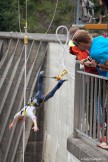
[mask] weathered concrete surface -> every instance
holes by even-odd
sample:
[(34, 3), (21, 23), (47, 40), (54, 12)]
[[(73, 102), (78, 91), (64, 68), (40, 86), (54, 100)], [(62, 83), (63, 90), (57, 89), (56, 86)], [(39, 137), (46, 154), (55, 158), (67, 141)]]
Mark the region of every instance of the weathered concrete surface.
[[(34, 40), (46, 42), (58, 42), (58, 40), (56, 36), (56, 34), (47, 34), (33, 33), (28, 33), (25, 35), (27, 35), (29, 40)], [(24, 39), (25, 33), (23, 33), (15, 32), (17, 33), (13, 32), (0, 32), (0, 37), (3, 38), (15, 38)], [(59, 37), (62, 42), (65, 42), (66, 38), (66, 35), (59, 34)]]
[[(102, 161), (103, 162), (105, 161), (108, 153), (101, 149), (100, 149), (93, 145), (84, 143), (84, 141), (77, 139), (73, 139), (73, 137), (68, 138), (72, 133), (73, 133), (74, 105), (74, 80), (72, 76), (68, 74), (64, 78), (69, 79), (63, 85), (49, 101), (44, 104), (45, 108), (43, 114), (44, 114), (42, 120), (44, 119), (44, 127), (41, 120), (38, 120), (38, 123), (43, 127), (39, 126), (39, 127), (44, 135), (44, 141), (43, 153), (41, 148), (42, 157), (44, 162), (78, 162), (80, 161), (73, 156), (75, 156), (82, 161), (87, 161), (91, 160), (90, 150), (92, 151), (92, 155), (96, 155), (93, 157), (100, 156), (97, 158), (98, 162)], [(55, 35), (46, 35), (42, 41), (42, 34), (31, 34), (32, 38), (30, 37), (31, 41), (34, 37), (36, 40), (40, 39), (34, 45), (32, 53), (30, 58), (34, 57), (36, 52), (38, 51), (38, 48), (35, 49), (36, 45), (39, 46), (40, 40), (45, 43), (49, 42), (48, 50), (46, 60), (44, 64), (43, 70), (45, 70), (47, 76), (55, 76), (59, 74), (64, 69), (63, 64), (64, 60), (63, 59), (63, 53), (65, 53), (65, 64), (72, 75), (74, 76), (74, 70), (75, 58), (69, 54), (67, 46), (66, 51), (62, 51), (64, 50), (58, 41)], [(18, 38), (23, 40), (24, 35), (17, 33), (6, 33), (0, 32), (0, 37), (4, 44), (3, 52), (8, 58), (8, 62), (11, 57), (11, 53), (14, 54), (15, 45)], [(28, 154), (29, 158), (25, 161), (33, 161), (30, 157), (37, 153), (36, 157), (41, 155), (39, 155), (40, 144), (43, 140), (41, 142), (40, 136), (42, 135), (41, 133), (37, 135), (39, 136), (35, 136), (34, 139), (30, 136), (32, 142), (28, 144), (31, 149), (28, 149)], [(7, 130), (10, 120), (7, 124), (6, 131), (3, 137), (5, 139), (2, 140), (3, 146), (0, 145), (0, 162), (3, 162), (3, 155), (6, 155), (6, 150), (9, 145), (8, 142), (11, 143), (10, 137), (11, 131)], [(45, 93), (50, 89), (57, 83), (47, 77), (44, 81)], [(22, 92), (22, 86), (20, 87), (18, 98), (14, 101), (18, 102), (12, 107), (16, 110), (11, 111), (12, 115), (10, 114), (11, 119), (15, 113), (21, 96), (20, 92)], [(16, 145), (12, 143), (11, 145), (13, 149), (8, 149), (12, 154), (10, 152), (6, 162), (10, 162), (9, 158), (11, 158)], [(6, 92), (5, 88), (6, 88), (8, 81), (10, 84), (9, 75), (8, 80), (6, 79), (3, 81), (7, 81), (3, 88), (4, 88), (0, 93), (1, 98)], [(3, 107), (4, 115), (6, 115), (9, 108), (8, 104)], [(15, 137), (19, 135), (19, 130), (17, 133), (17, 128), (11, 142), (16, 141)], [(17, 157), (18, 161), (20, 161), (19, 157), (21, 156), (21, 151), (22, 147), (18, 146), (21, 148), (17, 153)], [(4, 65), (2, 69), (1, 69), (0, 73), (1, 77), (3, 73), (8, 64)], [(9, 98), (9, 101), (13, 100), (12, 94), (15, 89), (13, 84), (10, 97), (12, 97), (12, 99)], [(35, 78), (37, 72), (35, 68), (33, 71), (33, 77)], [(40, 54), (45, 50), (44, 44), (42, 44), (42, 48)], [(15, 54), (20, 53), (21, 46), (19, 46), (18, 50)], [(9, 44), (12, 44), (11, 48), (7, 50)], [(65, 37), (61, 36), (62, 41), (65, 41)], [(0, 127), (4, 126), (4, 123), (2, 119), (3, 124), (1, 123)], [(22, 45), (22, 40), (19, 41)], [(28, 70), (32, 69), (29, 66)], [(1, 114), (1, 117), (6, 117)], [(30, 124), (26, 122), (27, 126)], [(5, 147), (4, 151), (3, 153), (3, 147)], [(34, 67), (36, 67), (37, 61)], [(18, 69), (18, 75), (20, 70)], [(68, 147), (67, 144), (67, 140), (68, 139)], [(32, 84), (28, 86), (31, 87)], [(24, 60), (23, 58), (20, 60)], [(18, 66), (21, 68), (22, 66)], [(13, 67), (10, 69), (14, 69)], [(17, 162), (17, 160), (13, 161)], [(41, 55), (38, 56), (41, 57)], [(33, 63), (33, 61), (30, 62)], [(2, 128), (1, 131), (2, 134)], [(21, 140), (22, 143), (22, 137)], [(38, 149), (38, 151), (35, 150)], [(86, 154), (89, 153), (89, 155)], [(33, 53), (34, 50), (34, 55)], [(4, 76), (2, 79), (3, 80)]]
[(108, 155), (107, 151), (101, 149), (96, 146), (96, 143), (90, 142), (90, 140), (87, 140), (83, 138), (75, 138), (71, 135), (68, 139), (68, 145), (67, 143), (68, 152), (69, 150), (71, 154), (72, 154), (77, 158), (81, 160), (81, 162), (86, 162), (84, 161), (93, 162), (107, 162), (108, 160)]
[[(63, 60), (63, 52), (65, 53), (65, 64), (70, 72), (72, 75), (71, 75), (68, 74), (64, 76), (64, 78), (69, 80), (63, 84), (61, 88), (57, 91), (53, 98), (44, 104), (45, 105), (44, 114), (44, 143), (43, 158), (45, 162), (76, 162), (80, 161), (78, 160), (70, 154), (67, 150), (67, 139), (73, 131), (73, 124), (74, 96), (74, 79), (71, 77), (74, 76), (74, 70), (75, 58), (71, 55), (70, 55), (68, 51), (68, 47), (66, 47), (66, 51), (64, 52), (62, 46), (58, 43), (49, 43), (48, 53), (47, 58), (45, 70), (47, 76), (55, 76), (59, 74), (65, 68), (62, 66)], [(48, 90), (50, 86), (50, 90), (56, 83), (57, 82), (51, 79), (46, 79), (44, 83), (46, 88), (45, 89), (46, 93)]]
[[(38, 158), (41, 151), (44, 162), (77, 162), (78, 160), (70, 154), (67, 150), (67, 139), (73, 131), (73, 118), (74, 84), (74, 80), (72, 76), (74, 76), (74, 57), (70, 55), (68, 51), (68, 46), (64, 52), (62, 47), (58, 41), (55, 35), (50, 34), (43, 37), (45, 38), (38, 39), (43, 36), (42, 34), (32, 34), (33, 37), (29, 42), (28, 47), (29, 50), (32, 49), (31, 54), (30, 61), (27, 68), (31, 75), (28, 87), (32, 87), (33, 83), (31, 79), (35, 79), (37, 72), (38, 59), (33, 66), (34, 68), (32, 69), (33, 60), (32, 59), (36, 56), (40, 42), (42, 39), (42, 45), (41, 43), (42, 48), (40, 50), (39, 57), (41, 58), (45, 51), (48, 49), (46, 58), (46, 62), (44, 64), (43, 70), (45, 70), (47, 76), (55, 76), (62, 72), (65, 67), (63, 67), (63, 51), (65, 54), (65, 64), (72, 75), (66, 75), (64, 78), (68, 79), (68, 81), (64, 83), (62, 87), (57, 91), (53, 98), (51, 98), (46, 104), (45, 102), (44, 116), (42, 120), (44, 119), (44, 126), (39, 126), (40, 130), (43, 129), (42, 133), (44, 134), (44, 146), (42, 151), (40, 143), (43, 142), (39, 137), (39, 133), (37, 136), (33, 131), (35, 137), (30, 136), (30, 142), (28, 142), (29, 148), (27, 154), (25, 151), (25, 156), (28, 156), (26, 161), (34, 161), (33, 154), (37, 154)], [(15, 87), (13, 83), (9, 94), (10, 98), (4, 101), (5, 105), (8, 101), (13, 103), (13, 99), (15, 103), (13, 106), (2, 106), (3, 113), (1, 114), (6, 114), (2, 121), (4, 123), (6, 118), (10, 121), (6, 121), (6, 127), (3, 134), (3, 138), (1, 138), (2, 144), (0, 147), (0, 160), (3, 159), (1, 162), (14, 162), (21, 161), (22, 155), (22, 136), (20, 139), (18, 124), (13, 132), (8, 130), (8, 126), (13, 117), (17, 111), (18, 106), (22, 101), (23, 95), (22, 86), (20, 86), (19, 92)], [(15, 74), (15, 79), (16, 83), (20, 75), (20, 70), (23, 70), (22, 66), (24, 61), (23, 56), (24, 56), (20, 51), (23, 47), (23, 41), (24, 35), (17, 33), (6, 33), (0, 32), (0, 36), (1, 40), (3, 39), (4, 46), (3, 51), (4, 57), (6, 61), (6, 65), (1, 59), (3, 66), (0, 70), (0, 75), (3, 76), (5, 69), (7, 70), (8, 80), (3, 77), (3, 83), (7, 80), (10, 84), (10, 78), (13, 70), (16, 63), (20, 57), (21, 54), (22, 58), (20, 63)], [(45, 91), (44, 93), (48, 92), (48, 89), (53, 87), (57, 82), (52, 79), (45, 78), (44, 83)], [(3, 101), (4, 93), (7, 97), (7, 88), (9, 88), (8, 84), (5, 84), (3, 88), (0, 92), (1, 101)], [(29, 101), (29, 95), (31, 96), (33, 92), (32, 88), (28, 88), (29, 92), (27, 96)], [(15, 56), (16, 61), (9, 64), (10, 59)], [(26, 133), (26, 138), (28, 139), (29, 134), (31, 126)], [(15, 90), (18, 94), (15, 100), (13, 96)], [(61, 40), (65, 42), (65, 36), (61, 36)], [(18, 41), (17, 51), (15, 52), (15, 47)], [(30, 121), (26, 122), (27, 126), (31, 125)], [(38, 120), (39, 125), (41, 125), (43, 121)], [(3, 133), (2, 128), (4, 124), (1, 124), (1, 133)], [(20, 140), (18, 139), (19, 143), (16, 144), (17, 138), (19, 136)], [(40, 41), (33, 42), (33, 39), (34, 38)], [(12, 111), (8, 113), (8, 117), (6, 113), (12, 109)], [(49, 41), (49, 47), (46, 46)], [(7, 69), (7, 62), (9, 67), (11, 67)], [(33, 44), (32, 48), (29, 47)], [(8, 48), (10, 43), (10, 48)], [(9, 69), (11, 70), (9, 73)], [(42, 135), (40, 132), (40, 136)], [(4, 152), (1, 150), (5, 150)], [(39, 162), (41, 161), (35, 160)]]
[[(3, 55), (0, 61), (0, 114), (2, 123), (0, 125), (0, 160), (3, 159), (2, 162), (14, 162), (21, 161), (22, 155), (22, 133), (21, 124), (16, 124), (12, 130), (10, 132), (9, 127), (9, 123), (11, 123), (16, 112), (17, 112), (24, 106), (23, 102), (24, 92), (23, 94), (24, 82), (24, 44), (22, 40), (17, 38), (16, 39), (4, 38), (3, 39)], [(43, 63), (43, 61), (45, 57), (47, 49), (47, 42), (42, 42), (31, 40), (28, 44), (27, 57), (27, 77), (26, 81), (27, 89), (27, 103), (29, 103), (30, 99), (30, 98), (33, 94), (36, 85), (38, 74)], [(28, 139), (32, 124), (32, 122), (27, 124), (27, 122), (26, 121), (27, 126), (26, 137), (25, 146)], [(0, 40), (2, 40), (1, 36)]]

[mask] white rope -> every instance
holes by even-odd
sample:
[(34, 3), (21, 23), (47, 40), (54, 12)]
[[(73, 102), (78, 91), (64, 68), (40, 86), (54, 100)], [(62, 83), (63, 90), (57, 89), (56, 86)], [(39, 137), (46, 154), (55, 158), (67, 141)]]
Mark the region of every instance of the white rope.
[(19, 29), (19, 33), (20, 31), (21, 35), (24, 35), (21, 30), (21, 19), (20, 8), (20, 4), (19, 0), (18, 1), (18, 19)]
[(26, 29), (27, 27), (28, 23), (27, 25), (28, 21), (28, 11), (27, 13), (28, 5), (27, 0), (26, 1), (26, 7), (25, 20), (26, 21), (25, 23), (26, 25), (25, 24)]
[[(25, 43), (25, 62), (24, 67), (25, 71), (24, 72), (24, 108), (26, 105), (26, 89), (27, 85), (26, 80), (27, 76), (26, 75), (27, 71), (26, 73), (27, 66), (26, 68), (27, 58), (27, 43), (23, 42)], [(24, 162), (24, 161), (25, 157), (24, 159), (25, 151), (25, 122), (24, 120), (23, 127), (23, 162)], [(26, 1), (26, 11), (25, 15), (26, 19), (25, 26), (25, 35), (27, 35), (27, 0)], [(24, 39), (24, 41), (25, 41), (25, 40)]]
[(20, 5), (19, 0), (18, 1), (18, 18), (19, 22), (18, 20), (19, 26), (19, 30), (21, 34), (21, 26), (20, 21), (21, 23), (20, 16)]
[[(25, 43), (25, 61), (24, 70), (25, 68), (24, 75), (24, 108), (26, 105), (26, 77), (27, 79), (26, 74), (26, 68), (27, 58), (26, 60), (27, 56), (27, 45)], [(23, 127), (23, 162), (24, 162), (25, 146), (25, 122), (24, 120)]]
[[(74, 79), (75, 79), (74, 75), (71, 73), (66, 65), (65, 61), (66, 49), (66, 45), (68, 44), (69, 38), (69, 34), (68, 30), (66, 26), (60, 25), (62, 26), (59, 26), (56, 30), (56, 36), (61, 45), (63, 49), (63, 53), (62, 66), (67, 70), (69, 75)], [(60, 28), (64, 28), (65, 29), (67, 34), (66, 39), (66, 41), (64, 45), (63, 44), (61, 40), (59, 39), (58, 32)]]

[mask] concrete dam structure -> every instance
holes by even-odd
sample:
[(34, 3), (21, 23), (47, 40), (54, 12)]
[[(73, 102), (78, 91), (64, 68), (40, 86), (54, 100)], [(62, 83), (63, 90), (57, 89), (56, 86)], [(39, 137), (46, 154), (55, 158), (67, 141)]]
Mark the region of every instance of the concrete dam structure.
[[(43, 94), (45, 94), (58, 82), (51, 78), (52, 76), (56, 76), (62, 72), (64, 68), (63, 63), (65, 58), (65, 64), (70, 72), (71, 73), (66, 75), (63, 77), (69, 80), (63, 84), (63, 85), (56, 93), (48, 102), (42, 104), (36, 113), (38, 123), (39, 131), (35, 133), (32, 129), (32, 121), (29, 119), (26, 120), (25, 125), (26, 126), (25, 131), (25, 161), (28, 162), (75, 162), (79, 161), (67, 151), (67, 138), (72, 134), (73, 130), (73, 122), (74, 90), (74, 77), (73, 79), (74, 73), (75, 61), (73, 56), (69, 55), (68, 48), (66, 46), (66, 54), (64, 59), (63, 56), (63, 48), (58, 41), (55, 35), (47, 34), (41, 40), (42, 34), (31, 34), (31, 38), (30, 36), (27, 47), (27, 73), (26, 82), (27, 86), (26, 91), (26, 102), (28, 103), (33, 95), (37, 88), (37, 84), (38, 76), (40, 70), (44, 70), (47, 77), (44, 79), (43, 90)], [(1, 32), (0, 35), (0, 121), (0, 162), (21, 162), (23, 155), (23, 129), (22, 124), (16, 124), (12, 130), (9, 130), (9, 125), (13, 118), (16, 112), (23, 108), (24, 102), (24, 63), (25, 59), (24, 56), (25, 50), (23, 38), (24, 38), (24, 35), (17, 33), (5, 33)], [(66, 39), (64, 35), (60, 35), (60, 39), (64, 44)]]

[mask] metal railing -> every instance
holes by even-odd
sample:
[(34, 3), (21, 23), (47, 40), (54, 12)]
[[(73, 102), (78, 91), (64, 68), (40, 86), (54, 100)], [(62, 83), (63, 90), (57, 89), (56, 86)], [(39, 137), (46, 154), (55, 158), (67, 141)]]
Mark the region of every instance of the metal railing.
[(75, 90), (74, 109), (74, 136), (78, 138), (78, 134), (81, 134), (94, 141), (97, 142), (103, 141), (106, 136), (106, 140), (108, 143), (108, 131), (107, 126), (108, 120), (107, 115), (108, 117), (108, 109), (107, 111), (108, 105), (108, 78), (100, 76), (101, 75), (95, 75), (90, 73), (86, 73), (86, 72), (80, 70), (80, 66), (78, 62), (76, 62), (75, 79)]

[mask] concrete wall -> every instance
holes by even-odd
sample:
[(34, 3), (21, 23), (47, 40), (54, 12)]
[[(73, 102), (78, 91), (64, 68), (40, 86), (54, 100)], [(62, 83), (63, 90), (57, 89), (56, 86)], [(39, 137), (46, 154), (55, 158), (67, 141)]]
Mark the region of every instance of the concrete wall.
[[(73, 124), (74, 96), (74, 80), (71, 75), (67, 74), (64, 78), (69, 80), (63, 84), (61, 88), (57, 91), (54, 97), (44, 104), (45, 107), (44, 112), (44, 143), (43, 156), (44, 162), (80, 162), (76, 158), (71, 155), (67, 150), (67, 139), (73, 131)], [(49, 43), (48, 53), (47, 58), (45, 70), (46, 70), (46, 75), (49, 76), (55, 76), (59, 74), (65, 68), (62, 66), (63, 56), (63, 51), (64, 53), (62, 46), (58, 43)], [(74, 76), (75, 60), (74, 56), (70, 55), (68, 51), (68, 47), (66, 47), (65, 55), (66, 67), (67, 65), (69, 70)], [(45, 91), (47, 92), (49, 88), (51, 89), (56, 83), (53, 79), (49, 79), (47, 77), (44, 83), (45, 85)]]
[[(66, 75), (64, 78), (68, 79), (68, 81), (64, 83), (62, 87), (57, 91), (53, 98), (51, 98), (48, 102), (44, 103), (44, 114), (43, 112), (44, 124), (43, 131), (44, 137), (44, 141), (45, 142), (41, 141), (40, 142), (44, 143), (43, 149), (43, 153), (42, 157), (44, 162), (78, 162), (78, 160), (70, 154), (67, 150), (67, 138), (72, 134), (73, 130), (73, 124), (74, 96), (74, 80), (71, 75)], [(45, 40), (42, 41), (49, 42), (48, 53), (47, 51), (46, 61), (44, 64), (43, 69), (44, 69), (47, 76), (55, 76), (62, 72), (64, 68), (62, 65), (63, 61), (63, 51), (64, 53), (62, 46), (57, 41), (56, 37), (53, 34), (52, 36), (46, 35)], [(20, 129), (15, 128), (15, 134), (7, 129), (3, 137), (2, 142), (0, 146), (0, 162), (3, 162), (2, 158), (6, 159), (5, 162), (9, 161), (13, 162), (13, 160), (9, 160), (12, 158), (13, 154), (13, 150), (14, 148), (15, 151), (16, 143), (16, 139), (19, 135), (18, 131), (16, 131)], [(13, 55), (12, 49), (14, 50), (16, 42), (17, 42), (17, 37), (19, 37), (20, 41), (21, 42), (22, 42), (22, 38), (20, 38), (20, 35), (16, 35), (7, 33), (0, 33), (1, 39), (3, 39), (5, 44), (4, 45), (3, 52), (6, 56), (7, 62), (8, 63), (11, 57), (10, 57), (12, 52)], [(68, 66), (69, 71), (74, 75), (75, 59), (72, 55), (70, 55), (68, 51), (68, 47), (67, 46), (65, 53), (65, 60), (66, 64), (64, 65)], [(53, 87), (56, 83), (57, 82), (52, 79), (46, 78), (44, 81), (45, 93), (48, 92), (48, 89)], [(36, 76), (37, 70), (36, 70), (38, 63), (39, 60), (37, 60), (33, 70), (33, 77), (30, 78), (32, 78)], [(20, 155), (19, 155), (22, 148), (22, 146), (20, 150), (20, 145), (19, 145), (16, 157), (14, 161), (15, 162), (19, 159)], [(10, 114), (9, 120), (12, 118), (15, 113), (13, 110), (13, 107), (17, 112), (16, 107), (18, 107), (17, 103), (15, 107), (13, 104), (12, 112), (11, 110), (12, 115)], [(10, 143), (11, 145), (9, 146), (13, 148), (8, 151), (3, 152), (3, 146), (5, 151), (7, 145), (8, 147)], [(40, 51), (39, 58), (42, 58), (41, 54), (46, 50), (42, 44), (42, 51)], [(4, 65), (2, 69), (0, 69), (0, 75), (2, 76), (3, 72), (3, 68), (5, 71), (5, 66), (6, 68), (8, 64)], [(4, 95), (5, 89), (0, 91), (1, 100), (1, 102)], [(12, 90), (11, 88), (11, 96), (13, 101), (12, 93), (13, 95), (13, 90), (15, 90), (18, 92), (14, 87)], [(3, 107), (3, 111), (7, 112), (7, 110), (8, 110), (6, 106)], [(20, 104), (20, 98), (19, 100), (20, 93), (19, 94), (18, 99), (14, 101), (16, 101)], [(37, 51), (36, 46), (36, 45), (34, 45), (33, 50)], [(39, 136), (35, 137), (36, 142), (39, 141), (38, 137)], [(8, 53), (6, 52), (8, 47), (10, 43), (10, 51), (8, 48)], [(33, 58), (36, 54), (32, 52), (32, 53)], [(16, 53), (16, 56), (19, 52), (20, 53), (18, 49)], [(8, 83), (3, 87), (7, 88)], [(12, 134), (12, 138), (10, 141), (11, 132)], [(5, 128), (8, 128), (9, 121), (6, 126), (8, 126)], [(31, 151), (32, 149), (36, 150), (32, 146)], [(33, 155), (29, 154), (29, 157)], [(31, 70), (30, 66), (28, 69)], [(19, 93), (20, 92), (23, 90), (19, 90)], [(38, 47), (38, 43), (36, 42), (37, 45)], [(5, 124), (1, 125), (0, 126), (5, 126), (3, 125)], [(21, 140), (22, 143), (22, 137), (20, 140)], [(6, 158), (3, 157), (6, 155)], [(2, 130), (1, 128), (1, 132), (2, 134)], [(25, 151), (25, 155), (26, 157), (26, 153)], [(36, 152), (33, 153), (37, 154)], [(9, 100), (10, 102), (10, 97)], [(6, 114), (8, 113), (3, 113)], [(40, 122), (39, 120), (38, 123)], [(5, 110), (6, 107), (6, 111)]]

